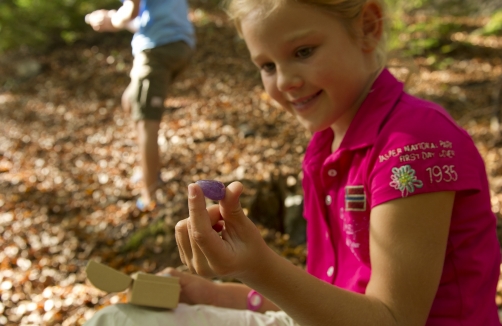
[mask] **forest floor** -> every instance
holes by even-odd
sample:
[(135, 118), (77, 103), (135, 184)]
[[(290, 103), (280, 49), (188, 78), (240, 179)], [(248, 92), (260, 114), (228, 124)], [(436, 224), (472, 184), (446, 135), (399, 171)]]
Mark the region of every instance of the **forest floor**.
[[(138, 186), (132, 179), (137, 164), (135, 134), (128, 114), (120, 108), (120, 97), (128, 82), (128, 74), (132, 61), (129, 44), (130, 36), (125, 34), (108, 35), (91, 44), (75, 44), (38, 55), (21, 51), (0, 55), (0, 325), (81, 325), (103, 306), (125, 300), (123, 292), (107, 294), (93, 287), (86, 279), (85, 266), (92, 258), (128, 274), (139, 271), (155, 273), (168, 266), (181, 266), (172, 230), (177, 221), (187, 216), (187, 184), (202, 179), (215, 179), (227, 183), (234, 180), (246, 181), (248, 196), (278, 176), (284, 179), (290, 193), (300, 193), (301, 161), (310, 135), (290, 116), (275, 106), (263, 90), (257, 70), (249, 61), (247, 50), (221, 11), (201, 8), (194, 9), (192, 16), (197, 28), (198, 48), (191, 65), (173, 86), (168, 104), (171, 108), (162, 121), (159, 140), (162, 156), (163, 191), (168, 199), (164, 207), (152, 213), (142, 213), (135, 208)], [(502, 37), (476, 35), (472, 32), (487, 22), (482, 18), (441, 17), (443, 22), (450, 20), (456, 26), (431, 49), (408, 55), (391, 53), (389, 63), (392, 72), (406, 83), (409, 92), (443, 105), (471, 135), (485, 160), (491, 188), (493, 210), (500, 219), (502, 207), (502, 138), (492, 119), (495, 93), (502, 88)], [(263, 235), (269, 245), (297, 265), (305, 263), (304, 245), (291, 245), (286, 234), (273, 228), (262, 227)], [(410, 23), (425, 20), (423, 16), (408, 17)], [(407, 35), (401, 35), (401, 43), (411, 42)], [(498, 305), (502, 305), (502, 297), (497, 296)], [(419, 32), (415, 37), (427, 38)]]

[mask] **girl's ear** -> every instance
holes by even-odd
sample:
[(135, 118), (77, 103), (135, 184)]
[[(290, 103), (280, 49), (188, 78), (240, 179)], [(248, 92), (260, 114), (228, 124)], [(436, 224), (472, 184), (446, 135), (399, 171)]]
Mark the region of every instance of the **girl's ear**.
[(361, 17), (362, 21), (362, 47), (363, 51), (368, 52), (372, 52), (378, 45), (382, 37), (383, 33), (383, 10), (380, 4), (374, 1), (369, 0), (364, 6), (362, 10)]

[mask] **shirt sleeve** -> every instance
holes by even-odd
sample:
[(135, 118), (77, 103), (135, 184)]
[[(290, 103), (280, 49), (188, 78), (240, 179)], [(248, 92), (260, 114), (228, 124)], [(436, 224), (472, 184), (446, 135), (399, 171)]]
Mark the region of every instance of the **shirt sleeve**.
[(481, 178), (485, 175), (484, 164), (470, 136), (445, 114), (437, 110), (429, 109), (410, 117), (411, 114), (399, 114), (388, 121), (380, 133), (373, 149), (372, 163), (369, 174), (369, 186), (372, 198), (371, 207), (394, 199), (406, 197), (418, 194), (443, 191), (461, 191), (468, 190), (479, 191), (482, 185)]

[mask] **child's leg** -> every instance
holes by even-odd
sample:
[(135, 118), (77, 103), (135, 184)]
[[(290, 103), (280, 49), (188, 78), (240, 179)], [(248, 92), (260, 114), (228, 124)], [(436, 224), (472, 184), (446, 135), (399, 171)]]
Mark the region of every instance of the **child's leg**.
[(234, 325), (245, 326), (298, 326), (292, 319), (283, 312), (268, 312), (265, 314), (244, 310), (229, 309), (203, 305), (193, 305), (180, 304), (175, 310), (166, 310), (143, 307), (127, 304), (117, 304), (115, 305), (106, 307), (96, 313), (84, 326), (140, 326), (144, 325), (153, 326), (170, 326), (174, 325), (189, 326), (199, 326), (203, 325), (208, 326)]
[(131, 82), (123, 93), (121, 99), (121, 105), (123, 110), (128, 114), (131, 112), (131, 96), (132, 88), (135, 86)]
[(160, 122), (165, 109), (164, 102), (167, 96), (168, 89), (176, 75), (186, 66), (190, 58), (192, 51), (184, 42), (175, 42), (175, 43), (163, 45), (153, 49), (143, 51), (135, 57), (131, 74), (131, 83), (126, 92), (125, 97), (130, 99), (133, 119), (136, 123), (137, 138), (140, 155), (140, 162), (143, 175), (142, 194), (141, 202), (145, 209), (150, 207), (158, 186), (158, 177), (160, 169), (160, 163), (159, 150), (157, 141)]
[(154, 193), (158, 185), (158, 176), (160, 169), (160, 161), (158, 143), (158, 133), (160, 125), (160, 121), (152, 120), (141, 120), (136, 123), (140, 161), (143, 179), (142, 197), (146, 204), (155, 199)]

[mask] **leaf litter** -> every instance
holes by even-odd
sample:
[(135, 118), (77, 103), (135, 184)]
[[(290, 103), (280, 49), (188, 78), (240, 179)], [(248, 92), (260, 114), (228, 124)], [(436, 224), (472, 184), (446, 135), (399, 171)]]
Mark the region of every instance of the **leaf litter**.
[[(245, 195), (252, 196), (259, 184), (280, 175), (296, 186), (294, 191), (300, 195), (301, 161), (310, 135), (290, 116), (277, 107), (263, 90), (255, 67), (250, 63), (245, 46), (221, 12), (198, 9), (192, 15), (197, 27), (198, 48), (191, 65), (173, 85), (159, 136), (161, 155), (164, 204), (161, 209), (148, 213), (139, 212), (133, 204), (139, 193), (138, 184), (131, 180), (138, 162), (134, 130), (128, 114), (120, 108), (120, 97), (128, 82), (128, 74), (132, 61), (128, 38), (104, 39), (96, 45), (78, 44), (33, 57), (42, 67), (41, 73), (29, 79), (16, 78), (13, 66), (17, 59), (15, 54), (5, 54), (7, 60), (0, 60), (0, 120), (0, 280), (0, 325), (81, 325), (101, 307), (126, 300), (123, 293), (105, 294), (86, 281), (84, 269), (88, 260), (95, 259), (128, 274), (138, 271), (155, 273), (168, 266), (182, 268), (172, 231), (176, 222), (187, 216), (187, 185), (202, 179), (217, 180), (226, 184), (235, 180), (247, 181)], [(436, 60), (420, 56), (408, 58), (391, 55), (389, 62), (392, 72), (407, 84), (409, 92), (442, 104), (473, 138), (485, 160), (492, 190), (492, 205), (500, 223), (502, 208), (502, 141), (492, 118), (494, 96), (502, 78), (501, 38), (475, 36), (468, 47), (449, 53), (453, 60), (439, 70)], [(301, 267), (306, 262), (304, 245), (290, 246), (288, 234), (260, 225), (264, 239), (273, 249)], [(470, 38), (461, 32), (453, 38), (465, 43)], [(495, 300), (502, 306), (502, 281)], [(247, 212), (251, 205), (243, 205)]]

